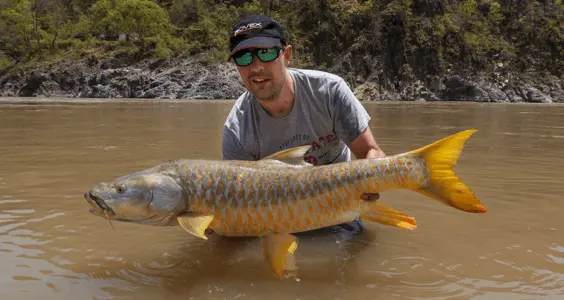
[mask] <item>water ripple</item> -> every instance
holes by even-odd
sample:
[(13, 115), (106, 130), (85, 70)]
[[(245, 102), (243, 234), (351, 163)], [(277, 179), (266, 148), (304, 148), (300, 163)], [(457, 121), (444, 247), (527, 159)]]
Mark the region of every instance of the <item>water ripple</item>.
[(173, 157), (220, 158), (221, 126), (210, 126), (205, 124), (222, 124), (231, 105), (179, 103), (175, 106), (133, 103), (105, 104), (105, 100), (91, 105), (41, 107), (41, 114), (34, 111), (35, 107), (23, 106), (8, 111), (0, 106), (0, 164), (3, 168), (0, 183), (0, 279), (3, 284), (2, 298), (140, 299), (165, 298), (170, 300), (183, 299), (403, 299), (555, 299), (564, 294), (564, 246), (561, 242), (562, 183), (564, 132), (561, 124), (564, 106), (503, 106), (432, 104), (421, 105), (382, 104), (365, 106), (376, 121), (374, 132), (387, 153), (398, 153), (415, 148), (463, 129), (476, 128), (480, 131), (468, 142), (456, 170), (489, 208), (488, 214), (474, 215), (457, 211), (414, 193), (386, 192), (381, 199), (418, 219), (419, 229), (409, 232), (367, 223), (365, 233), (357, 239), (342, 243), (333, 237), (301, 238), (297, 254), (299, 280), (279, 281), (273, 277), (261, 254), (258, 242), (202, 241), (177, 228), (155, 228), (118, 223), (113, 231), (107, 221), (90, 215), (82, 194), (96, 182)]

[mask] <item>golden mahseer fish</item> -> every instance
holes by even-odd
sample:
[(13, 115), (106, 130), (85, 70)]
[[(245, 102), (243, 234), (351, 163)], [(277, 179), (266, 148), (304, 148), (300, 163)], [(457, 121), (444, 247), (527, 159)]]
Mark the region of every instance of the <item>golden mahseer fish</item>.
[(390, 190), (406, 189), (414, 191), (462, 211), (473, 213), (483, 213), (487, 210), (453, 170), (466, 141), (477, 130), (465, 130), (415, 150), (378, 159), (360, 159), (327, 165), (311, 166), (302, 159), (310, 146), (301, 146), (281, 151), (258, 161), (212, 160), (171, 160), (141, 171), (119, 177), (112, 181), (99, 184), (83, 195), (91, 206), (90, 213), (112, 220), (157, 226), (180, 225), (186, 232), (203, 239), (207, 239), (206, 230), (210, 230), (222, 236), (259, 236), (262, 251), (275, 276), (283, 278), (287, 271), (295, 270), (294, 255), (299, 243), (295, 233), (317, 229), (352, 221), (358, 219), (409, 229), (417, 228), (415, 219), (377, 201), (362, 200), (362, 193), (379, 193)]

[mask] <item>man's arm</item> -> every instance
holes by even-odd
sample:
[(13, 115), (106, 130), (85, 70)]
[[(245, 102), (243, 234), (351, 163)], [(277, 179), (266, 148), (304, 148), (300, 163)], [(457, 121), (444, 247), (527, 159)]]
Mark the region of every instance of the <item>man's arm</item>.
[[(369, 158), (368, 159), (385, 157), (386, 155), (377, 144), (369, 126), (370, 117), (363, 106), (348, 86), (343, 79), (337, 87), (333, 101), (335, 101), (335, 129), (338, 134), (347, 144), (356, 157), (360, 159)], [(379, 193), (372, 193), (366, 192), (361, 195), (362, 199), (368, 201), (375, 201), (379, 199)]]
[(386, 155), (383, 150), (381, 150), (374, 138), (372, 133), (369, 127), (365, 127), (367, 128), (355, 139), (351, 142), (349, 146), (351, 150), (355, 155), (358, 159), (369, 158), (378, 158), (385, 157)]
[[(379, 147), (376, 142), (369, 127), (368, 127), (351, 143), (350, 147), (356, 157), (361, 159), (364, 158), (370, 159), (377, 158), (385, 157), (386, 155)], [(372, 201), (379, 199), (379, 193), (364, 193), (360, 196), (363, 200)]]
[(369, 127), (370, 116), (364, 107), (354, 94), (345, 81), (341, 79), (335, 88), (333, 97), (334, 117), (335, 115), (334, 124), (335, 130), (337, 134), (349, 147), (356, 157), (360, 159), (367, 158), (378, 158), (386, 156), (384, 151), (380, 149)]

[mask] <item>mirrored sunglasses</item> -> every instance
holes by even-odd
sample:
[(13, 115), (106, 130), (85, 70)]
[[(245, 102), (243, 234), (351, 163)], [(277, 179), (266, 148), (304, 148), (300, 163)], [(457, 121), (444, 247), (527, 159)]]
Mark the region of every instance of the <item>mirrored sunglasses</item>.
[(232, 56), (237, 66), (247, 66), (251, 64), (255, 55), (259, 60), (263, 62), (269, 62), (274, 60), (278, 58), (280, 53), (281, 47), (275, 45), (275, 47), (264, 49), (255, 48), (251, 49), (246, 49), (239, 51)]

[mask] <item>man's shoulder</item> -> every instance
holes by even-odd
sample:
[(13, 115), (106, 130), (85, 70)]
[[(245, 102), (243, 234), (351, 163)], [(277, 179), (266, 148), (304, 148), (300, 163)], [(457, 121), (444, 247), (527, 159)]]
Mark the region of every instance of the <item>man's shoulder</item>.
[(233, 124), (237, 124), (241, 122), (242, 118), (249, 115), (249, 114), (252, 109), (252, 105), (251, 100), (252, 94), (246, 91), (240, 95), (235, 101), (225, 121), (225, 126), (232, 126)]
[(228, 134), (240, 140), (244, 139), (242, 134), (252, 132), (254, 113), (253, 96), (250, 92), (246, 91), (240, 95), (234, 103), (224, 122), (223, 131), (224, 129), (224, 134)]
[(294, 77), (298, 79), (307, 81), (311, 83), (326, 84), (335, 84), (344, 81), (342, 77), (336, 74), (331, 73), (326, 71), (310, 69), (306, 69), (288, 68), (289, 72), (294, 75)]

